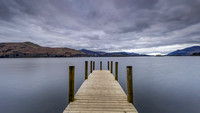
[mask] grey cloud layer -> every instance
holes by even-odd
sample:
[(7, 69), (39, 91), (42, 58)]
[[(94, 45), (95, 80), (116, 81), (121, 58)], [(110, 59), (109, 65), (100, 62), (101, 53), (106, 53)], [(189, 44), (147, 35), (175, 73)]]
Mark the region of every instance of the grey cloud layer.
[[(30, 41), (46, 46), (65, 46), (77, 49), (85, 48), (94, 50), (113, 51), (131, 50), (145, 48), (151, 48), (168, 46), (177, 47), (173, 45), (196, 44), (200, 44), (200, 0), (30, 0), (0, 0), (0, 42)], [(162, 52), (161, 51), (152, 51), (147, 52)]]

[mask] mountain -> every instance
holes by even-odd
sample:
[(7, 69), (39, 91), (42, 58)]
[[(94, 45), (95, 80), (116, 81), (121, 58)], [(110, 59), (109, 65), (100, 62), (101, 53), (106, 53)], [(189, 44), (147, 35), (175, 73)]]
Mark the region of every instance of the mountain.
[(80, 49), (82, 50), (78, 50), (84, 53), (89, 55), (90, 56), (102, 56), (107, 53), (105, 52), (97, 51), (93, 51), (85, 49)]
[(84, 49), (80, 49), (82, 50), (78, 50), (85, 53), (91, 56), (102, 57), (117, 57), (132, 56), (144, 56), (146, 55), (142, 55), (135, 53), (121, 52), (114, 52), (108, 53), (100, 51), (93, 51)]
[(116, 54), (117, 56), (117, 54), (121, 55), (134, 56), (139, 56), (140, 54), (135, 53), (131, 52), (133, 53), (125, 52), (115, 52), (110, 54)]
[(80, 56), (88, 56), (84, 53), (73, 49), (67, 48), (57, 48), (43, 47), (38, 45), (31, 42), (24, 42), (22, 43), (0, 43), (0, 58), (13, 58), (36, 57), (63, 57)]
[(191, 46), (193, 47), (189, 47), (181, 50), (177, 50), (166, 55), (169, 56), (185, 56), (198, 55), (200, 52), (200, 46)]
[(23, 42), (21, 43), (0, 43), (0, 58), (23, 58), (40, 57), (73, 57), (75, 56), (80, 57), (84, 56), (101, 57), (116, 57), (133, 56), (144, 56), (146, 55), (141, 55), (136, 53), (120, 52), (114, 52), (110, 53), (99, 51), (93, 51), (84, 49), (78, 50), (80, 51), (68, 48), (55, 48), (45, 47), (35, 44), (31, 42)]

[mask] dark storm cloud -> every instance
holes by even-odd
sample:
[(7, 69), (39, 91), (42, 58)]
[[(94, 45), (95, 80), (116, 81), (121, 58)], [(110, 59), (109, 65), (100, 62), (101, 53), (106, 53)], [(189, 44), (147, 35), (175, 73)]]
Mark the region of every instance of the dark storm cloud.
[(159, 52), (163, 52), (165, 53), (175, 49), (182, 48), (188, 46), (200, 44), (200, 1), (198, 0), (94, 0), (28, 0), (0, 0), (0, 42), (8, 42), (31, 41), (46, 46), (65, 46), (77, 49), (85, 48), (87, 49), (107, 51), (134, 51), (144, 53)]

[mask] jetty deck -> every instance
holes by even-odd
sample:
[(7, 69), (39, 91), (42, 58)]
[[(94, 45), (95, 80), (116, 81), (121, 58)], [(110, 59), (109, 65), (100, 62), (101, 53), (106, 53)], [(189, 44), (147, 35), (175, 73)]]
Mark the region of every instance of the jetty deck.
[(69, 103), (67, 107), (63, 112), (64, 113), (138, 113), (133, 104), (128, 102), (127, 100), (127, 96), (121, 87), (117, 80), (116, 81), (112, 73), (109, 72), (111, 71), (105, 70), (94, 70), (90, 75), (83, 83), (75, 95), (75, 99), (74, 101)]

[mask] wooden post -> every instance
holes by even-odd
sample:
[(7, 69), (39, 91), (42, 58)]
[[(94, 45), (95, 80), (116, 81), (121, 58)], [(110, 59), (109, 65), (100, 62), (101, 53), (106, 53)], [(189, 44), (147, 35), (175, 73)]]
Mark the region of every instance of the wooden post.
[(93, 70), (95, 70), (95, 61), (93, 61)]
[(133, 104), (133, 87), (132, 74), (132, 66), (127, 66), (127, 98), (128, 102), (129, 102)]
[(115, 62), (115, 80), (119, 81), (118, 80), (118, 62)]
[(113, 73), (113, 61), (111, 61), (111, 73)]
[(88, 61), (85, 61), (85, 80), (88, 79)]
[(109, 60), (108, 62), (108, 71), (109, 69)]
[(90, 61), (90, 73), (92, 73), (92, 61)]
[(100, 70), (102, 70), (102, 61), (100, 61)]
[(74, 80), (75, 70), (75, 66), (69, 66), (69, 96), (68, 103), (75, 101), (74, 100)]

